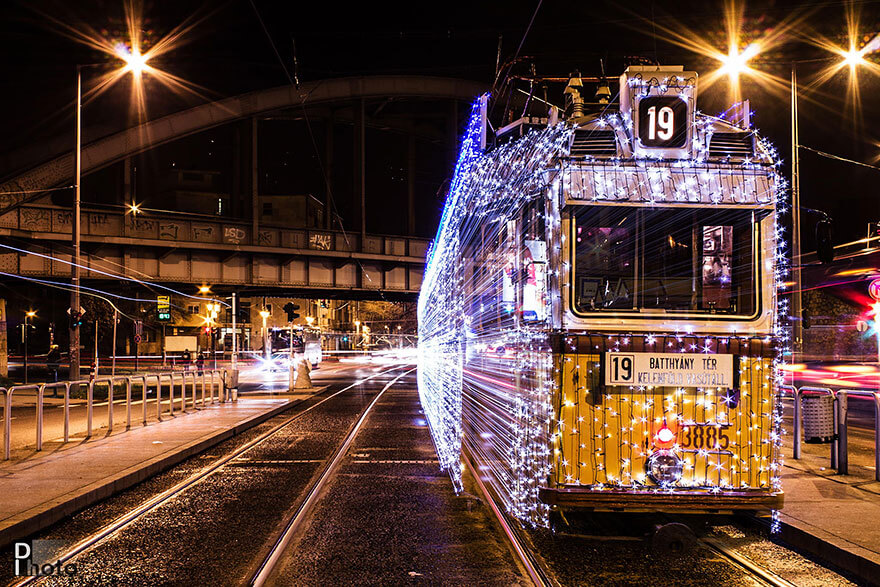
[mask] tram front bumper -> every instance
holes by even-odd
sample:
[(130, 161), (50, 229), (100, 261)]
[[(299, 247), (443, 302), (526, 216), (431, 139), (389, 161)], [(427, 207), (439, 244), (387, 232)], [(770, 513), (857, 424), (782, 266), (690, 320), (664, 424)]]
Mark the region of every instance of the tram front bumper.
[(587, 488), (569, 487), (565, 488), (540, 488), (538, 497), (543, 503), (565, 509), (583, 509), (597, 511), (707, 513), (759, 512), (782, 509), (784, 498), (783, 492), (756, 491), (721, 491), (713, 493), (703, 490), (681, 490), (659, 493), (644, 491), (594, 490)]

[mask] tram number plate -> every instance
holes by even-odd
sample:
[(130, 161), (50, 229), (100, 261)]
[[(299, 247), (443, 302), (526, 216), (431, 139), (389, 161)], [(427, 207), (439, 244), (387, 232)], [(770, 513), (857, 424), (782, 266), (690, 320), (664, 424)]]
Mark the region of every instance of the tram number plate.
[(710, 387), (733, 388), (733, 355), (729, 354), (614, 352), (605, 352), (605, 385), (665, 386), (688, 387)]
[(678, 436), (678, 442), (680, 447), (684, 449), (717, 449), (726, 450), (730, 447), (729, 425), (707, 424), (690, 424), (682, 427)]

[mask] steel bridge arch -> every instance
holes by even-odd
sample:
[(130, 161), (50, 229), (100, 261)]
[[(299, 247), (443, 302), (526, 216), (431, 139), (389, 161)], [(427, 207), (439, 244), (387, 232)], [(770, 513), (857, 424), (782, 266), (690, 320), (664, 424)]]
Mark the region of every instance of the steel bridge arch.
[[(298, 88), (290, 85), (252, 92), (201, 105), (162, 117), (91, 142), (82, 148), (82, 173), (86, 174), (146, 150), (205, 130), (241, 119), (285, 108), (346, 100), (388, 97), (442, 99), (469, 101), (487, 89), (484, 84), (463, 79), (423, 76), (364, 76), (327, 79), (303, 84)], [(72, 178), (74, 162), (72, 152), (36, 166), (0, 185), (0, 193), (41, 190), (55, 187)]]

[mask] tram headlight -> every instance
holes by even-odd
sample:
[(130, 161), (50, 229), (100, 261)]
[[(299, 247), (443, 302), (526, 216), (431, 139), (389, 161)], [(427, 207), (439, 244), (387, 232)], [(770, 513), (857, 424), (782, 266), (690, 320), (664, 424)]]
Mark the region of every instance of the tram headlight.
[(683, 461), (675, 454), (671, 451), (667, 450), (658, 450), (651, 454), (647, 460), (646, 467), (646, 471), (649, 478), (659, 485), (667, 485), (672, 484), (680, 480), (683, 472)]

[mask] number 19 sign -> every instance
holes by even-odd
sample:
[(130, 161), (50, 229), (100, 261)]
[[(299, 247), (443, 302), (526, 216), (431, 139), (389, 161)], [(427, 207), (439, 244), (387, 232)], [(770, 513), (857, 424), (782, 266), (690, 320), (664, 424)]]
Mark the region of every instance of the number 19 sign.
[(675, 148), (684, 147), (687, 136), (687, 125), (688, 105), (686, 101), (676, 96), (649, 96), (640, 98), (638, 105), (638, 139), (644, 147)]
[(668, 386), (733, 388), (733, 355), (729, 354), (605, 352), (605, 385), (614, 386), (626, 385), (639, 386)]

